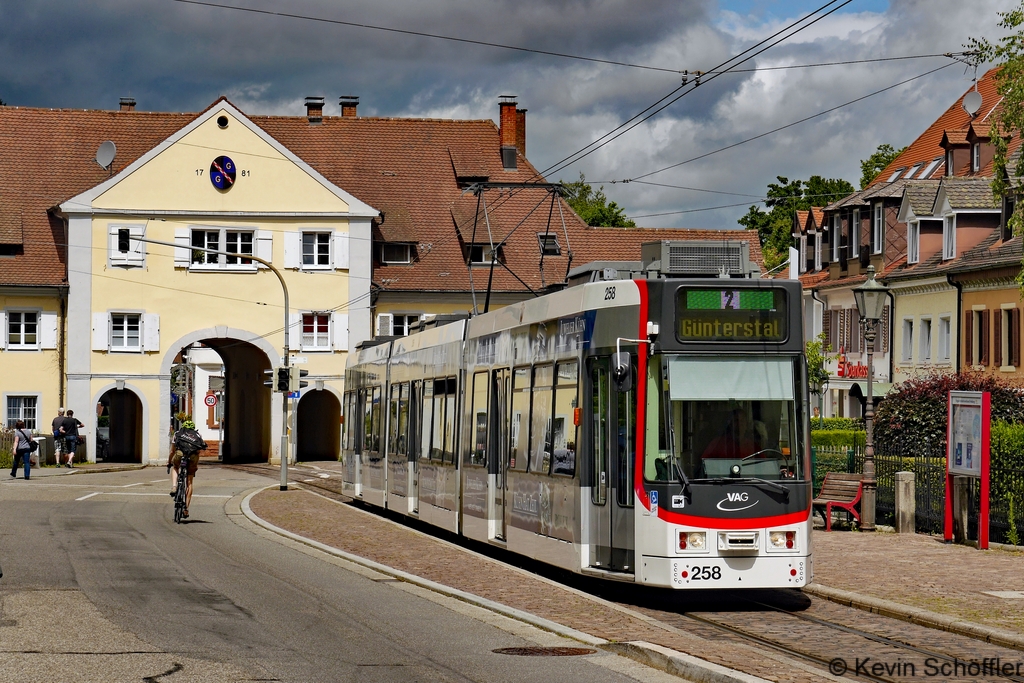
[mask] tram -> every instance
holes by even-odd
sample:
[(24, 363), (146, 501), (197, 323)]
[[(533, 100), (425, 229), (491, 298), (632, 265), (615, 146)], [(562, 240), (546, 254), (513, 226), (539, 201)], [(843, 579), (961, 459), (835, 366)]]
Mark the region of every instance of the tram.
[(343, 439), (344, 492), (368, 504), (389, 509), (458, 534), (579, 573), (646, 585), (679, 589), (801, 587), (811, 582), (811, 477), (807, 381), (799, 282), (735, 277), (678, 277), (648, 270), (639, 278), (598, 280), (361, 349), (351, 355), (346, 372)]

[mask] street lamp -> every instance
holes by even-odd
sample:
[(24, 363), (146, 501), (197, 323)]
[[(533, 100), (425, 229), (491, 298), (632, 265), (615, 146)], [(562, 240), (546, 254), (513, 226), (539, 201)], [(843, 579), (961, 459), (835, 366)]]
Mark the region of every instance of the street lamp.
[(864, 531), (875, 531), (876, 482), (874, 465), (873, 422), (874, 412), (872, 391), (874, 370), (872, 359), (877, 322), (883, 316), (888, 290), (886, 286), (876, 281), (874, 265), (867, 268), (868, 279), (864, 284), (853, 289), (860, 317), (864, 324), (867, 349), (867, 392), (865, 412), (866, 437), (863, 473), (863, 486), (862, 509), (860, 529)]

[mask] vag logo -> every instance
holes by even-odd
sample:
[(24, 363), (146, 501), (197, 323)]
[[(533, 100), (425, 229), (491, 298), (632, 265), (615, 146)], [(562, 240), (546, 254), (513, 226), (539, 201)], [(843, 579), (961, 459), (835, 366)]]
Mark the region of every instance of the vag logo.
[(733, 512), (742, 511), (754, 507), (758, 502), (757, 500), (750, 502), (749, 493), (745, 492), (729, 492), (724, 499), (718, 502), (717, 507), (720, 511)]

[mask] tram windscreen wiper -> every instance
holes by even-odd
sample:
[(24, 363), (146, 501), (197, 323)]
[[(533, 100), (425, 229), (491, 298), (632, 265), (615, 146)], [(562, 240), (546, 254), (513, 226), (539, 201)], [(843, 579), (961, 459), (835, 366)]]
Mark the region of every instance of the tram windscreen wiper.
[(754, 484), (766, 486), (783, 494), (784, 499), (788, 502), (790, 490), (789, 489), (777, 483), (759, 478), (751, 477), (718, 477), (714, 478), (698, 479), (694, 482), (721, 484)]

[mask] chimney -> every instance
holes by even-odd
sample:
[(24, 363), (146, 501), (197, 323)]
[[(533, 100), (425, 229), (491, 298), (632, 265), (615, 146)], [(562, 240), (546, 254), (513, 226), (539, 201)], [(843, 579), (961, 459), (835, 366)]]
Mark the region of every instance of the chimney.
[(500, 112), (499, 123), (501, 152), (503, 168), (507, 171), (517, 170), (517, 112), (516, 108), (517, 104), (515, 96), (504, 95), (500, 97), (499, 108)]
[(322, 123), (323, 115), (323, 111), (324, 97), (305, 97), (305, 104), (307, 111), (307, 116), (309, 123), (314, 125)]
[(359, 98), (358, 96), (343, 95), (339, 97), (339, 102), (341, 109), (341, 113), (342, 117), (357, 117), (357, 109)]
[(135, 110), (136, 102), (135, 98), (129, 97), (121, 97), (119, 101), (119, 110), (123, 112), (129, 112)]
[(516, 109), (516, 146), (519, 153), (525, 158), (526, 154), (526, 117), (527, 109)]

